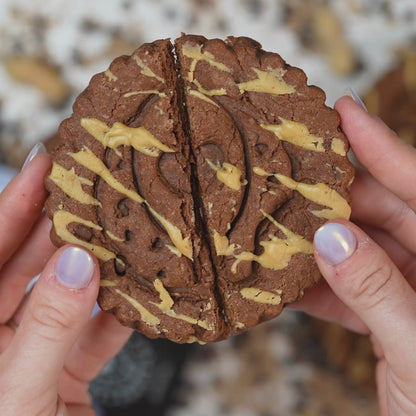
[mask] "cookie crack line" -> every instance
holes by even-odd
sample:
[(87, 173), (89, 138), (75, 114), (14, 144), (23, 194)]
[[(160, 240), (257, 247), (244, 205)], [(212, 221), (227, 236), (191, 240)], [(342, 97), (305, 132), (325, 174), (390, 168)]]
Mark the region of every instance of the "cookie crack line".
[[(279, 314), (284, 304), (299, 297), (299, 291), (291, 293), (285, 288), (294, 286), (283, 270), (305, 270), (312, 267), (311, 243), (305, 238), (327, 218), (349, 217), (349, 207), (345, 198), (351, 170), (345, 160), (347, 144), (334, 125), (326, 131), (294, 111), (297, 97), (310, 114), (319, 115), (321, 110), (308, 105), (306, 78), (296, 82), (296, 72), (277, 55), (264, 52), (257, 43), (239, 38), (222, 41), (184, 35), (173, 44), (165, 40), (164, 52), (169, 52), (161, 58), (156, 54), (156, 42), (148, 49), (139, 49), (122, 65), (137, 65), (139, 81), (132, 80), (132, 91), (118, 89), (127, 73), (113, 66), (102, 75), (106, 93), (116, 83), (117, 97), (109, 98), (109, 119), (100, 113), (100, 104), (92, 94), (99, 86), (97, 81), (84, 95), (92, 108), (84, 112), (77, 107), (77, 115), (68, 120), (72, 125), (80, 120), (83, 130), (76, 127), (86, 142), (80, 147), (69, 140), (65, 155), (57, 157), (49, 181), (58, 187), (48, 187), (53, 193), (59, 188), (65, 196), (49, 210), (59, 242), (66, 241), (82, 244), (93, 251), (102, 262), (114, 261), (114, 273), (103, 276), (102, 295), (119, 297), (106, 303), (116, 309), (121, 298), (137, 311), (133, 323), (150, 336), (163, 336), (182, 342), (219, 340)], [(135, 263), (123, 257), (124, 240), (139, 241), (142, 236), (122, 233), (112, 220), (107, 223), (103, 205), (110, 209), (113, 202), (106, 202), (100, 186), (110, 195), (119, 195), (143, 207), (149, 226), (149, 235), (168, 235), (158, 247), (160, 263), (169, 254), (178, 271), (154, 264), (148, 276), (151, 286), (129, 289), (136, 271), (124, 272)], [(303, 200), (304, 230), (295, 223), (291, 204), (284, 204), (286, 190), (297, 194)], [(301, 175), (293, 179), (290, 169), (301, 169), (311, 159), (323, 172), (322, 182)], [(146, 169), (160, 169), (159, 159), (166, 153), (177, 153), (177, 157), (165, 157), (168, 182), (152, 180), (151, 171), (143, 174)], [(179, 278), (196, 294), (192, 301), (178, 300), (170, 294), (172, 285), (178, 287)], [(209, 132), (195, 128), (193, 119), (212, 123), (212, 142), (219, 150), (212, 147), (201, 152), (200, 148), (209, 141)], [(130, 150), (130, 162), (119, 175), (109, 155), (122, 159)], [(170, 184), (190, 187), (179, 206)], [(82, 205), (97, 213), (96, 222), (82, 218)], [(266, 183), (271, 178), (285, 191), (277, 194)], [(138, 104), (123, 119), (116, 119), (130, 103)], [(183, 181), (169, 182), (176, 172), (175, 163), (180, 167)], [(286, 157), (275, 149), (275, 142), (283, 149), (288, 145), (292, 151)], [(299, 287), (308, 287), (317, 279), (308, 275)], [(215, 124), (222, 120), (227, 130), (223, 137)], [(244, 235), (243, 217), (250, 223), (250, 235)], [(169, 197), (175, 210), (178, 204), (180, 212), (169, 215)], [(103, 147), (104, 160), (93, 150), (99, 148), (99, 141)], [(74, 129), (62, 127), (60, 134), (66, 137)], [(89, 228), (75, 233), (72, 223)], [(261, 236), (258, 230), (267, 222), (271, 224)], [(181, 333), (170, 332), (175, 320)], [(334, 167), (343, 181), (335, 183)], [(83, 235), (94, 235), (94, 240), (82, 241)], [(175, 138), (164, 140), (163, 131)], [(304, 261), (309, 261), (296, 269), (296, 262)], [(197, 115), (208, 108), (205, 118)], [(272, 107), (266, 117), (266, 104)], [(158, 119), (160, 125), (150, 124)]]
[[(190, 129), (189, 110), (185, 95), (186, 93), (185, 82), (181, 75), (181, 61), (178, 54), (177, 44), (174, 44), (174, 55), (176, 59), (174, 61), (175, 71), (177, 76), (176, 91), (180, 103), (179, 116), (181, 119), (184, 134), (187, 139), (190, 153), (190, 177), (192, 190), (193, 206), (194, 211), (193, 214), (202, 231), (201, 236), (202, 244), (205, 244), (208, 249), (209, 259), (211, 264), (214, 280), (212, 288), (215, 299), (219, 306), (224, 323), (228, 321), (223, 305), (223, 301), (218, 289), (218, 271), (214, 259), (213, 251), (209, 239), (209, 233), (207, 217), (204, 204), (201, 195), (201, 189), (197, 172), (195, 149), (193, 145), (191, 127)], [(198, 275), (198, 271), (194, 264), (194, 272)], [(202, 281), (201, 276), (197, 276), (197, 280)]]
[[(176, 51), (173, 44), (172, 49), (173, 66), (175, 75), (172, 88), (174, 89), (175, 97), (177, 99), (178, 105), (177, 111), (178, 123), (174, 129), (174, 135), (182, 135), (186, 140), (190, 151), (189, 164), (189, 176), (191, 187), (191, 195), (193, 203), (193, 215), (195, 219), (196, 225), (200, 225), (203, 230), (202, 220), (199, 215), (199, 209), (196, 208), (197, 204), (196, 205), (198, 194), (198, 186), (197, 179), (193, 173), (194, 166), (193, 168), (192, 158), (194, 157), (192, 153), (191, 140), (189, 133), (188, 120), (186, 110), (186, 104), (181, 85), (182, 82), (179, 75), (181, 71), (179, 67), (180, 63), (176, 56)], [(196, 283), (202, 280), (200, 275), (199, 275), (194, 256), (195, 246), (195, 241), (191, 241), (192, 255), (192, 267), (194, 274), (194, 282)]]

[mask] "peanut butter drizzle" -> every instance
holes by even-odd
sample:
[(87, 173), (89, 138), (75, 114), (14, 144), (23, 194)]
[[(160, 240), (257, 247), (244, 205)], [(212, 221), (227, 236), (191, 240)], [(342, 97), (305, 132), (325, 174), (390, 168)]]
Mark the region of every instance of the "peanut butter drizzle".
[(187, 93), (188, 91), (189, 95), (192, 95), (200, 99), (216, 106), (217, 107), (219, 107), (219, 105), (214, 101), (208, 97), (208, 96), (197, 90), (187, 88)]
[(89, 194), (83, 190), (82, 185), (93, 186), (93, 182), (85, 178), (79, 176), (75, 173), (75, 169), (71, 168), (69, 171), (62, 166), (55, 162), (54, 162), (49, 178), (67, 195), (81, 203), (94, 205), (101, 206), (100, 202)]
[(109, 69), (107, 70), (106, 70), (104, 74), (105, 74), (105, 75), (111, 83), (112, 80), (113, 81), (117, 81), (118, 79), (118, 77)]
[(283, 77), (286, 72), (284, 69), (271, 69), (267, 71), (263, 71), (257, 68), (253, 68), (257, 75), (257, 79), (237, 84), (239, 88), (241, 94), (247, 91), (272, 94), (278, 95), (294, 93), (296, 91), (295, 87), (289, 84), (284, 81)]
[(132, 91), (123, 95), (123, 97), (128, 98), (132, 96), (143, 94), (152, 94), (159, 95), (159, 97), (163, 98), (167, 96), (166, 93), (158, 91), (159, 90), (140, 90), (138, 91)]
[(234, 243), (230, 245), (227, 236), (219, 234), (217, 231), (214, 231), (214, 237), (213, 235), (215, 248), (217, 256), (232, 256), (236, 248), (236, 246)]
[(114, 241), (120, 242), (124, 242), (125, 240), (121, 238), (118, 237), (110, 231), (108, 230), (105, 231), (109, 238)]
[(181, 232), (178, 227), (174, 225), (165, 218), (156, 212), (146, 201), (146, 203), (151, 213), (161, 224), (167, 232), (172, 242), (177, 249), (184, 255), (192, 261), (192, 245), (189, 237), (183, 238)]
[(164, 286), (160, 279), (155, 279), (154, 284), (155, 289), (158, 291), (161, 301), (160, 303), (150, 302), (155, 306), (159, 308), (163, 313), (172, 318), (182, 320), (191, 324), (199, 326), (204, 329), (209, 330), (213, 330), (213, 327), (206, 321), (202, 321), (198, 319), (191, 317), (187, 315), (177, 313), (172, 309), (174, 302), (169, 293)]
[(117, 293), (126, 300), (140, 313), (141, 317), (142, 320), (148, 325), (153, 327), (158, 325), (161, 323), (160, 322), (159, 318), (154, 315), (148, 310), (139, 302), (134, 298), (125, 293), (118, 289), (115, 289), (116, 293)]
[(200, 82), (195, 79), (193, 82), (193, 83), (197, 88), (200, 93), (207, 96), (222, 96), (227, 94), (227, 92), (225, 88), (214, 89), (208, 90), (203, 87), (200, 83)]
[(273, 176), (277, 179), (284, 185), (291, 189), (299, 192), (307, 199), (318, 204), (329, 207), (329, 209), (316, 210), (310, 211), (317, 217), (328, 219), (336, 219), (340, 218), (349, 219), (351, 212), (351, 208), (345, 199), (336, 191), (325, 184), (321, 183), (313, 184), (308, 184), (294, 181), (292, 178), (276, 173), (277, 174), (272, 174), (265, 172), (262, 168), (256, 167), (252, 169), (254, 173), (261, 176)]
[[(187, 315), (179, 314), (172, 310), (174, 302), (168, 291), (166, 289), (160, 279), (156, 279), (153, 283), (155, 288), (159, 294), (161, 303), (151, 302), (150, 303), (158, 308), (162, 312), (172, 318), (182, 320), (194, 325), (197, 325), (207, 330), (213, 330), (213, 327), (206, 322), (191, 317)], [(151, 326), (155, 326), (160, 324), (159, 318), (154, 315), (139, 302), (134, 298), (123, 292), (119, 289), (115, 289), (116, 292), (125, 299), (140, 313), (141, 317), (145, 323)], [(100, 283), (100, 287), (116, 287), (117, 283), (112, 281), (103, 279)], [(190, 337), (194, 340), (188, 342), (194, 342), (205, 343), (199, 340), (195, 337)]]
[(78, 223), (99, 231), (102, 231), (102, 227), (88, 220), (86, 220), (76, 215), (64, 210), (59, 210), (54, 213), (53, 220), (53, 225), (58, 236), (63, 240), (70, 244), (75, 244), (83, 246), (92, 252), (99, 259), (105, 262), (116, 258), (116, 254), (103, 247), (89, 243), (76, 237), (68, 230), (67, 226), (72, 223)]
[(283, 269), (287, 267), (293, 255), (298, 254), (313, 254), (313, 248), (312, 243), (308, 241), (302, 236), (294, 233), (283, 225), (279, 223), (272, 217), (262, 210), (261, 209), (262, 214), (280, 230), (286, 237), (285, 239), (281, 239), (273, 235), (269, 236), (270, 240), (266, 241), (261, 241), (260, 244), (264, 249), (263, 254), (257, 255), (251, 252), (243, 252), (234, 256), (237, 259), (234, 263), (231, 268), (232, 273), (236, 273), (238, 264), (242, 261), (255, 261), (263, 267), (270, 269), (277, 270)]
[(331, 149), (333, 152), (342, 156), (346, 156), (345, 144), (344, 143), (341, 139), (335, 138), (333, 138), (331, 144)]
[[(230, 72), (230, 68), (229, 68), (223, 63), (216, 61), (214, 55), (207, 51), (202, 52), (202, 45), (196, 44), (195, 45), (188, 42), (183, 45), (182, 51), (183, 55), (194, 60), (191, 65), (192, 69), (192, 76), (195, 69), (196, 63), (199, 61), (206, 61), (212, 66), (222, 71)], [(193, 78), (189, 80), (192, 82)]]
[(117, 283), (113, 281), (105, 279), (102, 279), (100, 282), (100, 287), (113, 287), (117, 286)]
[(175, 151), (162, 143), (147, 130), (143, 127), (133, 128), (127, 126), (119, 122), (114, 123), (110, 129), (104, 122), (94, 118), (83, 118), (80, 125), (98, 141), (108, 148), (115, 149), (122, 145), (131, 146), (136, 150), (144, 154), (154, 157), (158, 157), (161, 152), (173, 152)]
[(146, 201), (135, 191), (131, 190), (127, 188), (123, 185), (112, 175), (110, 171), (100, 159), (89, 149), (85, 148), (86, 149), (80, 151), (76, 153), (70, 153), (70, 154), (76, 162), (92, 171), (94, 173), (101, 177), (108, 185), (120, 193), (137, 202), (141, 204)]
[[(130, 128), (121, 123), (117, 122), (110, 128), (102, 121), (92, 118), (83, 118), (81, 121), (81, 126), (88, 131), (91, 135), (105, 146), (114, 149), (121, 145), (127, 145), (132, 147), (141, 152), (151, 156), (159, 156), (159, 151), (168, 152), (174, 152), (170, 148), (164, 145), (155, 138), (152, 134), (142, 127), (136, 128)], [(139, 203), (145, 203), (154, 217), (160, 222), (167, 232), (175, 247), (188, 258), (192, 260), (192, 246), (189, 237), (183, 238), (179, 229), (165, 218), (156, 212), (140, 194), (125, 187), (118, 181), (114, 177), (109, 170), (104, 164), (90, 149), (87, 148), (77, 153), (71, 153), (71, 156), (80, 164), (98, 175), (110, 186), (117, 191), (125, 195), (129, 198)]]
[(217, 96), (226, 95), (227, 93), (225, 88), (214, 89), (210, 90), (205, 89), (200, 83), (199, 81), (194, 78), (194, 73), (196, 69), (196, 66), (199, 61), (203, 61), (207, 62), (212, 66), (222, 71), (230, 72), (230, 68), (229, 68), (223, 63), (216, 61), (214, 55), (207, 51), (202, 52), (202, 45), (194, 45), (190, 43), (184, 43), (182, 50), (183, 55), (187, 57), (192, 59), (192, 60), (188, 74), (188, 81), (192, 83), (197, 87), (197, 91), (201, 94), (208, 96)]
[(133, 55), (133, 59), (135, 60), (137, 64), (142, 70), (141, 69), (141, 74), (142, 74), (148, 77), (154, 78), (161, 82), (165, 83), (165, 79), (159, 76), (152, 71), (149, 66), (146, 65), (145, 62), (136, 55)]
[(178, 257), (181, 257), (182, 255), (182, 253), (174, 246), (169, 244), (165, 244), (165, 246), (167, 249)]
[(258, 303), (268, 304), (273, 305), (279, 305), (282, 301), (281, 297), (282, 291), (278, 289), (277, 293), (262, 290), (262, 289), (252, 287), (248, 288), (244, 288), (240, 290), (240, 294), (241, 294), (243, 298), (254, 301)]
[(241, 170), (235, 166), (229, 163), (225, 162), (222, 166), (218, 166), (208, 159), (206, 159), (207, 163), (212, 169), (216, 171), (217, 179), (231, 189), (239, 191), (242, 185), (244, 185), (248, 182), (242, 183), (241, 180)]
[[(139, 302), (134, 298), (123, 292), (119, 289), (115, 289), (115, 292), (129, 302), (131, 306), (139, 312), (143, 321), (148, 325), (153, 327), (160, 324), (160, 320), (147, 309)], [(101, 287), (116, 287), (117, 283), (113, 281), (103, 279), (99, 282)]]
[(104, 164), (90, 149), (87, 148), (76, 153), (70, 153), (71, 156), (81, 165), (87, 168), (102, 178), (107, 184), (120, 193), (137, 202), (146, 204), (151, 213), (161, 224), (165, 229), (175, 247), (185, 256), (192, 260), (192, 246), (189, 237), (183, 238), (180, 229), (154, 210), (143, 197), (136, 192), (125, 187), (120, 182), (116, 180), (109, 170)]
[[(79, 152), (70, 154), (79, 164), (87, 168), (99, 176), (110, 186), (117, 191), (131, 199), (139, 203), (143, 203), (147, 205), (151, 213), (161, 224), (165, 229), (174, 245), (183, 255), (192, 260), (192, 246), (189, 237), (183, 238), (180, 229), (173, 224), (153, 209), (138, 193), (127, 188), (114, 178), (110, 171), (98, 157), (90, 150), (87, 148)], [(70, 187), (65, 183), (56, 183), (65, 193), (71, 192), (70, 196), (79, 201), (85, 203), (93, 203), (85, 201), (82, 195), (84, 191)], [(72, 242), (75, 237), (68, 232)], [(64, 241), (70, 241), (61, 237)], [(61, 229), (60, 233), (65, 233)], [(77, 240), (79, 245), (81, 240)]]
[[(279, 118), (282, 123), (274, 125), (266, 124), (261, 124), (261, 127), (274, 133), (280, 140), (285, 141), (312, 151), (321, 152), (325, 152), (325, 149), (323, 145), (324, 139), (311, 133), (306, 125), (302, 123), (290, 120), (287, 120), (280, 117)], [(344, 156), (346, 155), (345, 144), (341, 139), (336, 138), (332, 138), (331, 145), (331, 150), (335, 153)]]
[(300, 146), (308, 150), (320, 152), (324, 152), (325, 150), (323, 146), (323, 139), (310, 133), (306, 125), (302, 123), (284, 119), (279, 117), (281, 124), (274, 125), (260, 124), (263, 128), (274, 133), (280, 140), (286, 141), (295, 145)]
[(203, 341), (202, 341), (196, 337), (192, 335), (192, 336), (189, 337), (187, 341), (188, 344), (197, 343), (201, 345), (205, 345), (207, 343)]
[(153, 283), (155, 288), (159, 294), (161, 301), (159, 304), (156, 304), (160, 310), (165, 311), (169, 310), (173, 307), (174, 303), (174, 302), (168, 291), (166, 289), (160, 279), (156, 279)]

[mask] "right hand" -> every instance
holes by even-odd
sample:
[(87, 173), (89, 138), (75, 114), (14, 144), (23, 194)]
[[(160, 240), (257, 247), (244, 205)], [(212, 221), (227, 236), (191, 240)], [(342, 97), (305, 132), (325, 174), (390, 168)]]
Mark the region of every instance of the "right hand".
[(347, 221), (331, 221), (316, 232), (314, 244), (316, 261), (326, 282), (307, 292), (305, 298), (293, 306), (318, 317), (340, 323), (350, 329), (371, 336), (378, 361), (376, 373), (380, 409), (382, 416), (416, 416), (416, 207), (416, 149), (403, 142), (379, 119), (368, 114), (349, 97), (344, 97), (337, 102), (336, 107), (341, 116), (342, 126), (358, 159), (368, 170), (358, 171), (352, 189), (353, 200), (352, 209), (353, 221), (361, 227)]

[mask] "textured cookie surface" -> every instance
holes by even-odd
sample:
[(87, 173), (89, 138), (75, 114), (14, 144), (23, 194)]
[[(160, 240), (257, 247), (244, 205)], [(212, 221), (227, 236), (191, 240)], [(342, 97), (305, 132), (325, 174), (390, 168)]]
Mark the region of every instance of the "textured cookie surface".
[(348, 144), (339, 127), (339, 115), (325, 105), (325, 94), (317, 87), (308, 86), (304, 72), (286, 64), (279, 55), (263, 51), (258, 43), (248, 38), (208, 39), (183, 34), (173, 45), (166, 39), (141, 46), (131, 57), (118, 57), (106, 72), (95, 76), (88, 87), (76, 100), (72, 117), (61, 123), (52, 172), (46, 182), (50, 194), (46, 209), (53, 221), (52, 239), (56, 244), (75, 243), (90, 249), (100, 260), (102, 277), (99, 304), (105, 310), (112, 311), (122, 323), (153, 337), (166, 337), (177, 342), (203, 342), (218, 341), (278, 315), (285, 304), (300, 299), (304, 290), (319, 282), (320, 275), (312, 257), (313, 232), (328, 219), (350, 217), (348, 188), (353, 178), (353, 169), (346, 156)]

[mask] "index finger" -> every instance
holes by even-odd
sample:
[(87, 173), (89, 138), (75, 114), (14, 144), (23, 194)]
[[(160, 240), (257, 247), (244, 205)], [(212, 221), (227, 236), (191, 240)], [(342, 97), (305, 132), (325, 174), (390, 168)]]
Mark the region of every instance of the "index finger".
[(9, 259), (21, 244), (29, 233), (42, 211), (47, 194), (44, 184), (44, 178), (50, 169), (51, 163), (50, 157), (46, 154), (39, 154), (24, 168), (22, 172), (15, 176), (0, 195), (0, 268)]
[(359, 160), (380, 183), (406, 203), (414, 210), (416, 209), (416, 178), (416, 158), (416, 149), (402, 140), (378, 118), (370, 115), (349, 97), (345, 96), (338, 100), (335, 107), (341, 116), (341, 126), (348, 139), (355, 154)]

